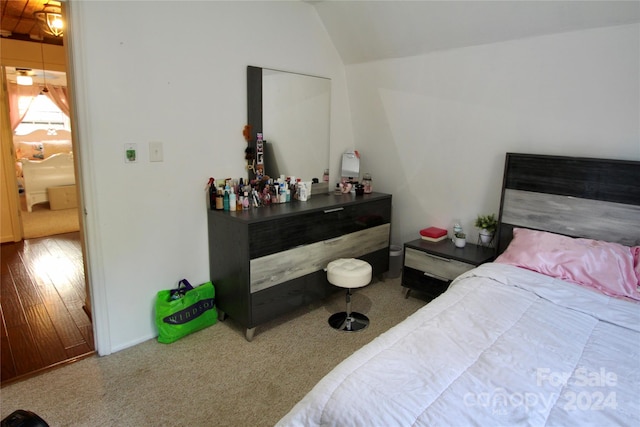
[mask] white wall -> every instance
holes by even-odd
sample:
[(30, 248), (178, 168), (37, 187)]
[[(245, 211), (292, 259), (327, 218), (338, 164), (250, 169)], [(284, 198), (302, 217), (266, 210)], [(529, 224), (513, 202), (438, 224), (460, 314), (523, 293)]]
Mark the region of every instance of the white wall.
[[(338, 171), (341, 153), (355, 146), (362, 154), (361, 171), (373, 173), (375, 190), (393, 193), (393, 243), (399, 243), (417, 237), (417, 230), (431, 224), (449, 228), (454, 217), (461, 220), (469, 232), (476, 213), (497, 212), (505, 151), (512, 151), (640, 159), (639, 25), (612, 27), (452, 50), (414, 57), (351, 66), (344, 68), (312, 6), (300, 1), (261, 2), (134, 2), (69, 2), (72, 61), (71, 76), (78, 113), (77, 122), (82, 187), (85, 201), (89, 269), (99, 354), (117, 351), (155, 336), (152, 305), (155, 292), (174, 285), (182, 276), (198, 283), (209, 279), (204, 185), (208, 177), (240, 176), (244, 172), (242, 128), (246, 122), (246, 65), (254, 65), (332, 78), (331, 171)], [(164, 142), (164, 163), (148, 161), (148, 141)], [(139, 163), (125, 165), (123, 155), (124, 143), (138, 143)]]
[[(174, 286), (184, 276), (194, 283), (209, 281), (207, 225), (204, 186), (210, 175), (216, 178), (245, 176), (243, 127), (246, 123), (246, 66), (254, 65), (332, 78), (332, 140), (353, 145), (346, 94), (344, 68), (313, 7), (300, 1), (258, 2), (117, 2), (99, 1), (69, 3), (72, 82), (75, 86), (81, 178), (85, 203), (89, 270), (99, 353), (105, 355), (154, 337), (153, 302), (156, 291)], [(149, 163), (148, 142), (161, 140), (164, 150), (164, 163)], [(137, 143), (139, 161), (133, 165), (124, 163), (124, 143)]]
[(361, 171), (373, 174), (374, 190), (393, 193), (392, 243), (400, 243), (417, 238), (419, 229), (432, 225), (452, 229), (453, 219), (459, 219), (474, 243), (478, 235), (472, 223), (478, 213), (498, 213), (505, 152), (517, 152), (640, 160), (640, 25), (631, 25), (573, 32), (444, 51), (418, 56), (347, 66), (347, 77), (356, 145), (362, 155)]

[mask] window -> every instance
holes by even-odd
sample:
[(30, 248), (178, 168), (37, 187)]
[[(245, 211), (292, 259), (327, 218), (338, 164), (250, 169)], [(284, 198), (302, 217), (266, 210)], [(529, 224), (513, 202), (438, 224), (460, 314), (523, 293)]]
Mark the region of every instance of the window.
[(20, 97), (19, 102), (19, 110), (22, 115), (28, 108), (28, 112), (15, 130), (15, 134), (20, 135), (24, 135), (39, 129), (52, 130), (71, 130), (69, 118), (44, 94), (40, 94), (34, 98), (26, 97)]

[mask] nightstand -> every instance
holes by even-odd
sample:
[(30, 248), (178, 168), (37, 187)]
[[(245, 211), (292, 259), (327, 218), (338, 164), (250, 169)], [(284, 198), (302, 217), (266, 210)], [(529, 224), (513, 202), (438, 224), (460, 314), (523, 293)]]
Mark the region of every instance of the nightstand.
[(449, 238), (439, 242), (430, 242), (420, 238), (404, 244), (404, 262), (401, 282), (405, 292), (406, 299), (412, 289), (423, 292), (433, 299), (445, 291), (453, 279), (461, 274), (482, 264), (493, 260), (495, 256), (495, 249), (467, 243), (464, 248), (457, 248)]

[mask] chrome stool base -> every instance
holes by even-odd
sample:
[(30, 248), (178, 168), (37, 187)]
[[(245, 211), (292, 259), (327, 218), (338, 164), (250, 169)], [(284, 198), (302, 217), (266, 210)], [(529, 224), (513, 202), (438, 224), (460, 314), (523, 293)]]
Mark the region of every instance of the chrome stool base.
[(364, 315), (360, 313), (354, 312), (351, 313), (350, 316), (345, 312), (340, 312), (338, 313), (332, 314), (328, 320), (329, 325), (335, 329), (350, 332), (354, 332), (365, 329), (369, 324), (369, 319)]

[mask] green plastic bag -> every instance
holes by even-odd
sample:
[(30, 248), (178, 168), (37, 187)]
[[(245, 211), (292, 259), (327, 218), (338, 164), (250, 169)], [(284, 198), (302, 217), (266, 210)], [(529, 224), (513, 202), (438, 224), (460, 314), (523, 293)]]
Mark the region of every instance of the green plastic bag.
[(180, 281), (177, 289), (158, 291), (155, 303), (155, 322), (158, 329), (158, 341), (162, 343), (171, 343), (187, 335), (205, 328), (216, 323), (218, 317), (215, 305), (215, 291), (212, 282), (208, 282), (196, 287), (192, 287), (187, 280), (185, 279)]

